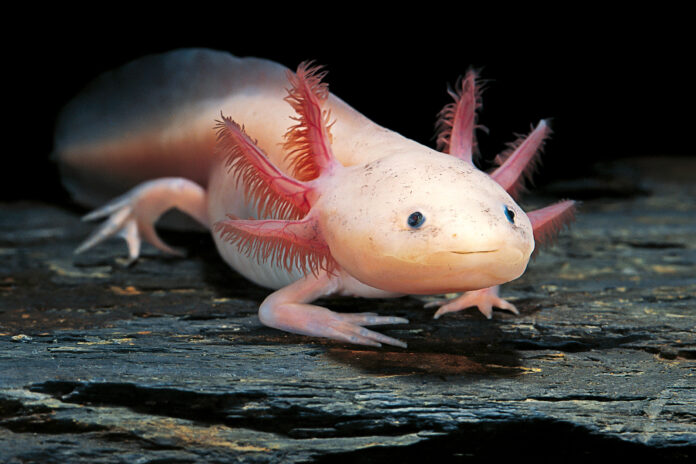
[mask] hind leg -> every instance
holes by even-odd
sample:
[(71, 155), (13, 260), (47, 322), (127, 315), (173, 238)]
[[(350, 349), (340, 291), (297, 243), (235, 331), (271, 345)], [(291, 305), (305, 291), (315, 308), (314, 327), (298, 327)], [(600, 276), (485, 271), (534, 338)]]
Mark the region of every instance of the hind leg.
[(206, 191), (199, 185), (187, 179), (181, 178), (162, 178), (142, 183), (125, 194), (83, 217), (84, 221), (107, 218), (74, 252), (81, 253), (113, 236), (120, 236), (127, 242), (130, 263), (139, 257), (141, 243), (143, 239), (166, 253), (180, 255), (181, 252), (172, 248), (161, 240), (155, 230), (154, 225), (163, 213), (174, 207), (191, 216), (207, 228), (209, 227), (207, 210)]

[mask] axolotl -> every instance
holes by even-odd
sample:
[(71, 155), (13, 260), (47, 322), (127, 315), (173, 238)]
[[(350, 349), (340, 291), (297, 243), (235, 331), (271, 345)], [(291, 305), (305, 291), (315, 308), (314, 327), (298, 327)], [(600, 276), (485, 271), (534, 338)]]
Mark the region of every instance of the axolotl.
[(498, 158), (498, 167), (488, 173), (475, 168), (477, 116), (481, 93), (476, 73), (471, 69), (449, 92), (455, 100), (441, 111), (436, 151), (376, 124), (329, 92), (323, 69), (305, 62), (294, 73), (278, 63), (258, 58), (238, 58), (227, 53), (204, 49), (184, 49), (142, 58), (101, 76), (64, 107), (58, 118), (53, 156), (60, 168), (64, 184), (76, 201), (97, 209), (85, 216), (85, 220), (106, 219), (75, 252), (82, 252), (114, 235), (126, 239), (130, 261), (137, 259), (143, 239), (166, 253), (180, 253), (159, 238), (153, 226), (162, 214), (175, 207), (211, 230), (219, 254), (232, 268), (255, 283), (275, 290), (260, 304), (259, 319), (265, 325), (290, 332), (373, 346), (384, 344), (406, 347), (406, 343), (367, 328), (374, 325), (408, 323), (405, 318), (367, 313), (338, 313), (311, 303), (321, 297), (334, 294), (372, 298), (464, 292), (460, 297), (430, 303), (439, 308), (434, 317), (474, 306), (490, 319), (493, 306), (518, 314), (516, 307), (498, 296), (498, 285), (517, 279), (525, 270), (536, 243), (548, 240), (574, 215), (574, 201), (566, 200), (526, 214), (515, 201), (550, 130), (545, 119)]

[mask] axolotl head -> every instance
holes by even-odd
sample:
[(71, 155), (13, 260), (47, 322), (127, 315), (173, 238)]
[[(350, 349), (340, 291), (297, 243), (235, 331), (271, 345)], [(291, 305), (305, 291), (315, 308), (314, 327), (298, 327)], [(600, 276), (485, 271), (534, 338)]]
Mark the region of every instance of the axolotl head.
[(501, 284), (517, 278), (524, 272), (535, 244), (531, 222), (525, 213), (503, 189), (487, 175), (468, 163), (452, 156), (428, 150), (424, 152), (402, 153), (385, 157), (364, 165), (342, 169), (333, 176), (330, 188), (324, 191), (320, 200), (320, 220), (322, 233), (336, 262), (351, 275), (366, 284), (384, 290), (413, 294), (426, 294), (473, 290)]

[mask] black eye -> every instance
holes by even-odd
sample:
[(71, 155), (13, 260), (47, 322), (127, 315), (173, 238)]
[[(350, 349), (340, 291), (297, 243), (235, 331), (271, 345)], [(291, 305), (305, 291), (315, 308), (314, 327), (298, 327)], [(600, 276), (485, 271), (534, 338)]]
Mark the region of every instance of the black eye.
[(504, 207), (504, 211), (505, 215), (510, 223), (514, 224), (514, 220), (515, 216), (514, 212), (506, 205)]
[(425, 216), (421, 213), (419, 212), (415, 212), (411, 214), (410, 214), (407, 221), (408, 225), (412, 228), (416, 229), (421, 227), (425, 220)]

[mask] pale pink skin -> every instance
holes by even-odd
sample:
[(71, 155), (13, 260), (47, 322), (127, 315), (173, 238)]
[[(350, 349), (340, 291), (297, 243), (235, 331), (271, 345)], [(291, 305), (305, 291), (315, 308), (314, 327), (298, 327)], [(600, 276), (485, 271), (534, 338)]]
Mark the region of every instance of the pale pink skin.
[[(502, 186), (472, 166), (471, 151), (474, 118), (470, 115), (453, 133), (450, 155), (439, 153), (373, 123), (332, 94), (323, 106), (331, 111), (331, 148), (341, 167), (313, 184), (320, 195), (312, 209), (338, 267), (334, 273), (303, 274), (299, 269), (285, 269), (247, 256), (217, 234), (213, 234), (220, 254), (234, 269), (258, 284), (277, 290), (261, 304), (259, 315), (263, 324), (287, 331), (374, 346), (384, 343), (405, 348), (405, 343), (362, 327), (409, 322), (403, 318), (378, 316), (372, 313), (340, 314), (309, 303), (328, 294), (381, 298), (411, 293), (430, 294), (476, 290), (444, 304), (435, 316), (476, 305), (489, 318), (493, 305), (517, 313), (516, 307), (498, 297), (496, 286), (522, 275), (535, 245), (531, 222)], [(240, 123), (279, 170), (289, 172), (282, 145), (294, 111), (284, 100), (288, 83), (284, 66), (256, 58), (239, 59), (225, 53), (202, 50), (181, 50), (136, 61), (106, 76), (70, 103), (58, 121), (54, 155), (63, 172), (65, 184), (76, 200), (93, 207), (131, 188), (126, 194), (88, 215), (86, 219), (109, 218), (77, 251), (81, 252), (115, 234), (127, 240), (131, 260), (138, 258), (141, 238), (168, 253), (176, 252), (158, 238), (152, 226), (166, 210), (177, 207), (208, 228), (230, 214), (240, 218), (256, 218), (256, 211), (215, 152), (214, 121), (223, 114)], [(519, 167), (499, 170), (498, 175), (512, 187), (541, 141), (512, 155)], [(415, 210), (424, 212), (427, 221), (418, 235), (408, 228), (406, 217)], [(569, 209), (572, 205), (548, 213), (538, 212), (538, 221), (553, 223), (554, 217)], [(503, 214), (503, 204), (514, 210), (516, 221), (513, 228)], [(473, 112), (475, 108), (464, 101), (458, 109)]]

